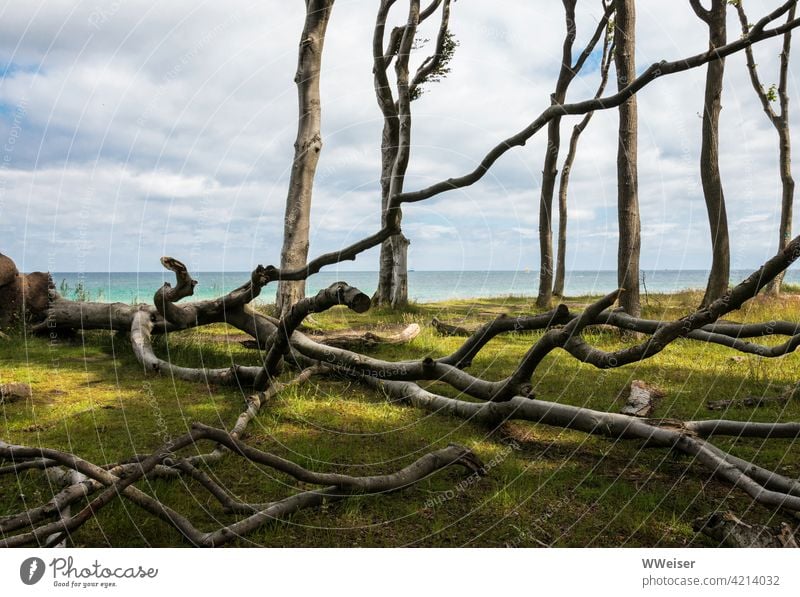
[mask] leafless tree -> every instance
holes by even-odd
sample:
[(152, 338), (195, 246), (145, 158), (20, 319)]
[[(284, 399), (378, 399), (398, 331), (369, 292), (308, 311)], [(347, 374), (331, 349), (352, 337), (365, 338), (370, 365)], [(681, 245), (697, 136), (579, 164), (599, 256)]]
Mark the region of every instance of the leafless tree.
[[(632, 96), (619, 106), (619, 125), (617, 159), (618, 217), (619, 234), (617, 267), (618, 285), (622, 290), (619, 300), (621, 307), (628, 313), (637, 317), (640, 313), (639, 278), (640, 246), (641, 242), (638, 191), (638, 110), (636, 97)], [(634, 0), (615, 0), (616, 8), (614, 37), (615, 41), (614, 59), (617, 75), (617, 89), (622, 90), (636, 77), (635, 56), (635, 37), (636, 17)]]
[[(744, 353), (775, 357), (794, 351), (800, 344), (800, 325), (786, 321), (743, 325), (718, 320), (741, 306), (800, 256), (800, 237), (794, 238), (773, 258), (722, 297), (675, 321), (649, 321), (612, 308), (622, 290), (615, 291), (576, 314), (563, 305), (538, 316), (500, 317), (477, 329), (452, 355), (394, 362), (318, 343), (298, 330), (306, 315), (342, 305), (359, 314), (370, 307), (371, 299), (342, 281), (297, 302), (277, 320), (249, 307), (269, 282), (306, 279), (326, 266), (350, 259), (401, 231), (393, 208), (477, 182), (501, 155), (524, 142), (561, 114), (584, 115), (593, 111), (617, 108), (654, 80), (715, 61), (762, 40), (779, 36), (800, 25), (799, 18), (767, 28), (797, 3), (791, 0), (761, 19), (740, 39), (711, 51), (670, 62), (656, 62), (614, 95), (546, 108), (531, 124), (490, 151), (474, 171), (418, 191), (390, 195), (382, 230), (353, 244), (292, 269), (258, 266), (244, 284), (218, 299), (187, 302), (196, 284), (181, 261), (164, 257), (161, 264), (175, 274), (176, 282), (156, 289), (152, 304), (135, 305), (73, 302), (50, 293), (45, 316), (30, 331), (49, 335), (91, 329), (116, 330), (127, 337), (146, 374), (168, 373), (176, 378), (253, 388), (246, 405), (229, 432), (195, 423), (188, 433), (143, 455), (101, 466), (65, 451), (0, 443), (0, 474), (18, 474), (24, 470), (45, 470), (64, 487), (47, 502), (0, 520), (0, 545), (58, 545), (114, 499), (124, 499), (175, 528), (191, 545), (220, 545), (304, 507), (314, 507), (358, 493), (377, 493), (411, 488), (416, 481), (455, 463), (478, 475), (487, 472), (476, 455), (456, 445), (435, 451), (395, 473), (366, 478), (312, 471), (240, 441), (243, 432), (269, 398), (287, 385), (277, 379), (282, 368), (299, 371), (289, 384), (306, 383), (316, 375), (337, 375), (361, 382), (411, 406), (495, 427), (510, 419), (520, 419), (620, 440), (632, 440), (690, 455), (693, 463), (707, 467), (719, 480), (730, 483), (767, 508), (800, 513), (800, 483), (728, 453), (712, 443), (714, 437), (800, 438), (800, 424), (725, 420), (682, 421), (640, 418), (533, 398), (531, 382), (544, 358), (557, 349), (600, 369), (619, 367), (649, 359), (679, 338), (719, 344)], [(249, 334), (262, 349), (263, 360), (260, 366), (205, 369), (176, 365), (157, 356), (150, 337), (223, 321)], [(202, 463), (216, 466), (227, 452), (318, 486), (267, 504), (243, 503), (197, 466)], [(138, 482), (155, 477), (196, 481), (227, 511), (242, 516), (236, 522), (208, 532), (200, 531), (188, 518), (135, 486)], [(497, 335), (514, 330), (542, 330), (518, 364), (503, 380), (487, 381), (466, 371), (475, 357)], [(641, 343), (608, 353), (589, 344), (582, 333), (599, 324), (651, 335)], [(459, 397), (446, 397), (426, 390), (417, 382), (433, 379), (456, 389)], [(767, 347), (744, 339), (778, 334), (789, 336), (783, 344)], [(215, 446), (209, 453), (200, 447), (207, 441)], [(408, 149), (401, 133), (400, 154)]]
[[(557, 254), (553, 295), (558, 296), (563, 296), (565, 283), (567, 235), (568, 211), (568, 193), (569, 179), (576, 155), (579, 141), (581, 135), (588, 125), (594, 113), (589, 111), (573, 128), (567, 154), (562, 167), (559, 182), (559, 221)], [(600, 61), (600, 82), (594, 98), (601, 98), (606, 86), (610, 67), (614, 54), (613, 34), (614, 28), (613, 24), (610, 20), (607, 24)]]
[[(287, 194), (283, 244), (281, 259), (281, 268), (294, 268), (302, 266), (307, 261), (309, 245), (310, 213), (314, 180), (320, 152), (322, 148), (321, 118), (320, 76), (325, 35), (334, 0), (307, 0), (305, 23), (299, 45), (298, 65), (295, 80), (297, 86), (299, 110), (297, 135), (294, 147), (294, 155)], [(305, 280), (283, 281), (278, 285), (276, 301), (278, 311), (283, 314), (296, 302), (305, 296)]]
[[(712, 249), (712, 263), (703, 304), (707, 304), (722, 296), (727, 290), (730, 279), (730, 254), (729, 237), (726, 208), (719, 166), (719, 122), (724, 71), (724, 58), (708, 64), (706, 78), (703, 113), (700, 169), (702, 186), (709, 219)], [(697, 15), (708, 27), (710, 52), (725, 45), (727, 40), (726, 26), (727, 0), (711, 0), (711, 5), (709, 9), (704, 8), (699, 0), (690, 0), (691, 7)]]
[[(411, 2), (408, 19), (405, 26), (393, 29), (386, 42), (386, 20), (396, 0), (381, 0), (373, 36), (373, 68), (376, 96), (384, 120), (381, 143), (381, 195), (382, 225), (386, 226), (390, 196), (402, 192), (408, 161), (408, 149), (401, 150), (410, 145), (411, 125), (411, 102), (420, 97), (425, 83), (438, 81), (446, 75), (457, 44), (450, 30), (451, 0), (434, 0), (421, 12), (419, 2)], [(375, 304), (401, 308), (408, 304), (408, 247), (411, 241), (400, 231), (381, 243), (378, 285), (373, 300)], [(410, 78), (409, 64), (419, 25), (440, 10), (440, 22), (433, 54), (426, 57), (414, 73)], [(394, 61), (397, 99), (396, 100), (387, 73)], [(399, 223), (402, 218), (402, 211), (398, 206), (393, 212)]]
[[(548, 306), (552, 299), (553, 276), (552, 207), (555, 184), (558, 174), (557, 165), (560, 149), (560, 138), (561, 116), (556, 116), (549, 121), (547, 131), (547, 147), (545, 153), (539, 207), (540, 272), (537, 306), (542, 307)], [(576, 36), (576, 20), (575, 9), (577, 0), (561, 0), (564, 6), (566, 31), (562, 49), (561, 64), (555, 90), (551, 96), (551, 105), (558, 106), (563, 104), (570, 84), (580, 71), (605, 30), (613, 5), (603, 2), (603, 15), (598, 24), (591, 39), (573, 65), (572, 61), (573, 47)]]
[[(774, 85), (767, 89), (761, 82), (751, 47), (746, 48), (747, 67), (753, 87), (769, 120), (777, 131), (779, 147), (779, 169), (782, 188), (782, 194), (779, 230), (778, 249), (783, 248), (791, 237), (792, 231), (793, 200), (795, 183), (793, 178), (791, 164), (791, 142), (789, 112), (788, 73), (791, 48), (791, 30), (784, 34), (781, 54), (777, 90)], [(735, 5), (740, 20), (743, 36), (749, 31), (750, 25), (743, 4), (743, 0), (730, 2)], [(775, 295), (779, 295), (784, 274), (779, 274), (764, 292)], [(792, 7), (787, 14), (787, 20), (794, 20), (796, 8)], [(771, 104), (777, 99), (779, 103), (780, 111), (776, 113)]]

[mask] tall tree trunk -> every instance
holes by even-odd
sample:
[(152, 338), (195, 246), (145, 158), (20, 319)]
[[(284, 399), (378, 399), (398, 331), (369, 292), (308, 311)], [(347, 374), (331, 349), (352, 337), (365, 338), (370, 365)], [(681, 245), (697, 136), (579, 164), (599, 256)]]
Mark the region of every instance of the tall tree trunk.
[(404, 235), (400, 234), (392, 237), (393, 266), (393, 275), (391, 304), (392, 308), (397, 309), (403, 308), (408, 305), (408, 262), (407, 257), (410, 241)]
[[(640, 224), (638, 194), (638, 125), (637, 102), (635, 94), (619, 106), (619, 133), (617, 163), (619, 239), (618, 248), (618, 285), (622, 290), (619, 297), (619, 305), (631, 316), (640, 316), (639, 273), (640, 247)], [(634, 0), (616, 0), (615, 39), (616, 51), (614, 56), (618, 91), (627, 86), (636, 77), (635, 62), (635, 24), (636, 20)]]
[[(728, 288), (730, 275), (730, 257), (729, 236), (725, 203), (719, 165), (719, 122), (724, 71), (724, 58), (708, 63), (705, 87), (700, 168), (702, 186), (708, 214), (710, 228), (712, 249), (712, 265), (702, 305), (707, 305), (724, 295)], [(726, 0), (712, 0), (709, 11), (701, 6), (699, 0), (691, 0), (691, 5), (700, 18), (708, 25), (709, 35), (709, 49), (712, 50), (726, 44)]]
[[(412, 125), (410, 104), (412, 100), (411, 88), (412, 84), (409, 75), (409, 61), (420, 19), (420, 0), (410, 0), (408, 18), (399, 43), (395, 65), (395, 72), (398, 98), (396, 104), (397, 140), (390, 176), (388, 199), (400, 195), (403, 191), (404, 181), (409, 161)], [(392, 271), (392, 285), (390, 293), (390, 303), (393, 308), (403, 308), (408, 302), (407, 263), (407, 247), (409, 242), (401, 232), (391, 237)], [(388, 203), (384, 214), (386, 224), (399, 230), (402, 219), (402, 211), (399, 205), (388, 209)]]
[[(304, 266), (308, 257), (310, 214), (314, 178), (322, 145), (321, 132), (321, 105), (319, 88), (322, 54), (325, 34), (334, 0), (307, 0), (305, 24), (299, 46), (298, 65), (295, 80), (298, 92), (299, 117), (295, 149), (286, 203), (284, 237), (281, 258), (281, 269), (293, 269)], [(293, 304), (305, 296), (305, 281), (281, 281), (278, 286), (276, 301), (279, 312), (285, 315)]]
[[(374, 304), (391, 306), (393, 308), (402, 308), (408, 304), (408, 288), (407, 249), (410, 242), (403, 234), (399, 233), (384, 241), (381, 246), (379, 266), (378, 287), (372, 299)], [(397, 116), (385, 118), (382, 139), (381, 191), (382, 195), (382, 226), (386, 226), (386, 212), (391, 191), (392, 172), (397, 158), (399, 138), (399, 124)], [(402, 217), (401, 209), (397, 208), (398, 217)]]
[[(569, 180), (571, 171), (576, 155), (579, 137), (588, 125), (594, 113), (589, 111), (578, 124), (574, 126), (570, 141), (568, 152), (563, 164), (559, 184), (559, 223), (555, 277), (553, 288), (553, 295), (561, 297), (564, 295), (565, 279), (566, 246), (568, 215), (567, 205)], [(601, 97), (606, 87), (610, 65), (613, 58), (613, 36), (607, 29), (604, 39), (602, 55), (600, 62), (600, 81), (594, 98)]]
[[(779, 241), (778, 246), (779, 250), (783, 250), (792, 238), (793, 200), (795, 183), (793, 178), (791, 166), (791, 142), (787, 107), (782, 110), (785, 121), (778, 130), (779, 138), (779, 159), (780, 175), (782, 186), (782, 192), (781, 213), (779, 229)], [(780, 273), (766, 289), (767, 293), (774, 295), (780, 294), (782, 284), (786, 271)]]
[[(557, 115), (548, 123), (546, 152), (544, 161), (539, 206), (539, 232), (540, 254), (539, 288), (536, 304), (540, 307), (547, 307), (552, 299), (553, 277), (552, 207), (555, 185), (558, 172), (557, 164), (560, 147), (560, 134), (561, 118)], [(568, 85), (574, 77), (572, 66), (572, 49), (576, 35), (575, 14), (576, 0), (562, 0), (565, 12), (566, 34), (563, 44), (561, 65), (555, 91), (551, 96), (551, 104), (564, 104)]]
[(578, 130), (578, 124), (573, 129), (568, 155), (563, 164), (559, 186), (559, 220), (557, 250), (555, 274), (553, 289), (553, 295), (562, 298), (564, 294), (565, 282), (566, 238), (567, 232), (568, 214), (567, 201), (569, 176), (577, 147), (577, 143), (579, 135)]
[[(381, 223), (382, 227), (386, 225), (386, 212), (388, 205), (393, 165), (396, 158), (398, 141), (398, 131), (397, 120), (396, 116), (385, 116), (382, 136), (381, 159)], [(387, 305), (391, 303), (394, 268), (394, 254), (392, 248), (392, 239), (390, 238), (382, 242), (380, 252), (378, 286), (372, 298), (374, 305)]]

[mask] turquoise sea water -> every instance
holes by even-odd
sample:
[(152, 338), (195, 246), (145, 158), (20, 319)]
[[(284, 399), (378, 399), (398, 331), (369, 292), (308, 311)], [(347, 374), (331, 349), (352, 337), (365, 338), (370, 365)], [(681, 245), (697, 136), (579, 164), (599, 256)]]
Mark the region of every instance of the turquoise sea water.
[[(538, 284), (538, 271), (410, 271), (409, 276), (409, 294), (411, 299), (420, 302), (433, 302), (454, 299), (509, 296), (535, 296)], [(87, 300), (130, 303), (135, 302), (152, 302), (153, 292), (166, 281), (175, 282), (172, 273), (165, 272), (123, 272), (53, 273), (56, 289), (68, 298), (83, 298)], [(705, 288), (708, 272), (703, 270), (659, 270), (643, 272), (644, 289), (652, 293), (674, 292), (679, 290)], [(572, 296), (607, 293), (616, 288), (616, 273), (612, 271), (573, 271), (567, 273), (566, 294)], [(314, 293), (342, 279), (371, 296), (377, 285), (377, 271), (356, 271), (340, 272), (332, 271), (318, 273), (307, 282), (307, 294)], [(203, 299), (216, 297), (244, 283), (249, 277), (249, 272), (200, 272), (192, 274), (199, 282), (195, 290), (195, 298)], [(731, 276), (732, 283), (737, 283), (750, 274), (753, 270), (735, 270)], [(273, 302), (275, 286), (270, 285), (259, 299), (265, 302)], [(800, 271), (788, 270), (786, 282), (800, 283)]]

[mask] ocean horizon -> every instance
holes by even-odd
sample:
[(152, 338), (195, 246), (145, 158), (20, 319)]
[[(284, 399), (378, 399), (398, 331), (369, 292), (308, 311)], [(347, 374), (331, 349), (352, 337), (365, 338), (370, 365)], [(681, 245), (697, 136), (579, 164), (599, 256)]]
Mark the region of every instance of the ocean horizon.
[[(423, 303), (462, 299), (516, 296), (537, 296), (539, 271), (447, 271), (413, 270), (409, 272), (409, 300)], [(56, 272), (52, 274), (56, 289), (65, 298), (104, 302), (151, 303), (154, 292), (165, 282), (174, 283), (174, 274), (165, 270), (156, 272)], [(705, 288), (709, 270), (643, 270), (640, 277), (642, 293), (668, 293)], [(612, 270), (574, 270), (566, 273), (565, 296), (576, 296), (604, 294), (616, 289), (616, 272)], [(376, 290), (378, 271), (330, 271), (317, 273), (307, 281), (307, 294), (313, 294), (337, 281), (342, 280), (370, 295)], [(198, 282), (194, 295), (194, 299), (207, 299), (217, 297), (239, 286), (249, 279), (250, 272), (196, 272), (192, 275)], [(753, 269), (731, 271), (731, 284), (737, 283), (751, 274)], [(276, 285), (270, 285), (258, 300), (265, 303), (274, 302)], [(787, 283), (800, 284), (800, 271), (788, 270), (785, 279)]]

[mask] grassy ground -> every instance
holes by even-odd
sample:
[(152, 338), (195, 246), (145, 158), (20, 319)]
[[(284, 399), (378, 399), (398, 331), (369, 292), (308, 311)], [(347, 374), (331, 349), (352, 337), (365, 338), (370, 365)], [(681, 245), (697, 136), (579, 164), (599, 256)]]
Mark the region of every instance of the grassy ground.
[[(242, 546), (538, 546), (703, 546), (711, 543), (692, 532), (692, 519), (719, 509), (731, 509), (749, 521), (775, 524), (786, 517), (754, 505), (740, 492), (710, 478), (709, 472), (685, 457), (629, 441), (615, 442), (534, 424), (515, 421), (495, 430), (389, 403), (366, 388), (342, 381), (317, 380), (279, 395), (252, 424), (246, 441), (318, 470), (363, 474), (394, 471), (429, 450), (457, 441), (494, 465), (489, 476), (474, 484), (460, 485), (464, 475), (457, 469), (445, 471), (409, 489), (389, 495), (363, 497), (296, 515), (291, 521), (271, 524), (237, 543)], [(105, 333), (90, 333), (79, 341), (54, 344), (35, 338), (0, 339), (0, 382), (29, 382), (34, 398), (1, 407), (0, 437), (9, 442), (67, 449), (99, 464), (152, 450), (166, 438), (183, 433), (192, 421), (230, 427), (244, 404), (241, 391), (143, 375), (125, 340)], [(667, 394), (654, 416), (693, 419), (718, 417), (705, 408), (706, 400), (776, 394), (799, 378), (800, 361), (795, 354), (770, 361), (691, 341), (679, 341), (645, 363), (604, 372), (582, 365), (561, 351), (546, 358), (533, 380), (539, 398), (601, 409), (619, 409), (618, 395), (632, 378), (659, 385)], [(427, 324), (432, 317), (472, 327), (500, 313), (534, 313), (530, 299), (506, 298), (416, 305), (403, 314), (380, 312), (357, 316), (340, 309), (315, 317), (311, 324), (330, 329), (420, 322), (424, 331), (409, 345), (377, 348), (371, 354), (392, 360), (444, 355), (455, 349), (461, 340), (440, 338)], [(124, 501), (111, 505), (72, 538), (76, 546), (181, 546), (178, 533)], [(157, 340), (156, 352), (181, 364), (215, 366), (256, 362), (256, 354), (238, 345), (235, 330), (218, 325)], [(292, 494), (301, 484), (228, 456), (209, 472), (245, 499), (262, 502)], [(204, 530), (230, 521), (208, 494), (192, 484), (158, 481), (142, 487), (189, 516)], [(797, 448), (791, 440), (719, 440), (716, 445), (794, 478), (800, 476)], [(503, 336), (490, 343), (475, 361), (471, 371), (491, 380), (506, 376), (538, 335), (529, 333)], [(53, 491), (41, 473), (30, 472), (0, 479), (0, 516), (46, 502)], [(741, 321), (795, 320), (800, 314), (800, 296), (789, 295), (779, 300), (757, 300), (730, 318)], [(700, 295), (649, 296), (644, 316), (672, 319), (693, 309)], [(800, 420), (800, 400), (783, 407), (737, 408), (723, 414), (728, 418), (767, 421)], [(604, 349), (621, 344), (616, 334), (595, 331), (586, 338)], [(591, 300), (587, 296), (566, 301), (577, 309)], [(451, 393), (448, 388), (432, 383), (438, 392)]]

